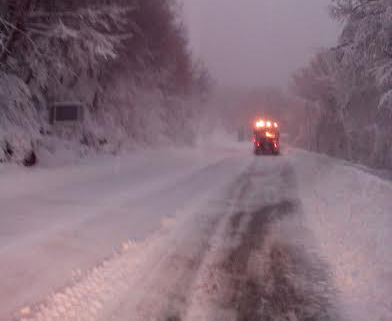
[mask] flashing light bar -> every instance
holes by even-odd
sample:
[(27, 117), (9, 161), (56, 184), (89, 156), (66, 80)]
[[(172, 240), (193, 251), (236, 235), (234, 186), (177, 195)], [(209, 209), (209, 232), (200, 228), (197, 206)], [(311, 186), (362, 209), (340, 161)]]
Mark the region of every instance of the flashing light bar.
[(265, 128), (263, 127), (272, 128), (270, 127), (278, 128), (278, 123), (276, 122), (272, 123), (271, 121), (268, 121), (260, 120), (256, 122), (256, 128)]

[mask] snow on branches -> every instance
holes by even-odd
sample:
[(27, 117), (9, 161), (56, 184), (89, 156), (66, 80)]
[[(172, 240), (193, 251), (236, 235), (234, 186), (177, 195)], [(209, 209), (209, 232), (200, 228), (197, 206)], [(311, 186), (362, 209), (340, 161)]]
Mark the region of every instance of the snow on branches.
[[(57, 101), (79, 101), (85, 105), (84, 122), (79, 127), (79, 132), (73, 132), (67, 137), (77, 142), (96, 141), (88, 146), (98, 146), (97, 142), (132, 142), (157, 143), (156, 136), (162, 136), (162, 141), (192, 140), (192, 119), (200, 112), (201, 99), (206, 100), (212, 83), (206, 68), (201, 62), (194, 61), (188, 45), (186, 32), (176, 0), (117, 0), (113, 1), (81, 0), (64, 1), (56, 0), (5, 0), (11, 7), (6, 7), (3, 15), (0, 6), (0, 73), (15, 77), (14, 85), (17, 92), (27, 87), (29, 95), (19, 104), (24, 106), (11, 111), (1, 106), (5, 122), (12, 123), (12, 112), (20, 113), (25, 109), (37, 114), (44, 127), (49, 105)], [(35, 122), (36, 116), (27, 114), (36, 132), (50, 133)], [(0, 135), (0, 149), (5, 137)], [(22, 114), (19, 119), (25, 119)]]
[(362, 76), (366, 78), (373, 78), (383, 97), (380, 101), (379, 108), (383, 108), (387, 106), (385, 98), (389, 96), (388, 92), (392, 86), (392, 22), (392, 0), (369, 0), (365, 1), (351, 0), (334, 0), (331, 9), (333, 16), (337, 17), (345, 22), (344, 30), (340, 39), (340, 43), (337, 49), (341, 56), (342, 67), (347, 68), (355, 68), (361, 71)]
[(13, 154), (14, 157), (19, 160), (23, 158), (28, 150), (31, 149), (38, 136), (40, 128), (40, 119), (37, 111), (32, 104), (31, 94), (27, 85), (19, 78), (15, 76), (0, 72), (0, 161), (4, 160), (6, 151)]
[(296, 94), (308, 103), (321, 109), (321, 115), (316, 128), (319, 150), (334, 155), (344, 157), (375, 166), (392, 166), (392, 157), (385, 144), (392, 139), (391, 121), (392, 107), (392, 0), (332, 0), (330, 11), (332, 16), (344, 24), (342, 32), (337, 46), (320, 52), (307, 67), (295, 74), (293, 78), (293, 87)]
[(131, 37), (133, 34), (121, 32), (128, 22), (126, 18), (126, 14), (133, 9), (126, 7), (126, 8), (115, 5), (110, 6), (83, 8), (75, 11), (50, 13), (39, 11), (33, 12), (28, 15), (28, 22), (25, 24), (29, 35), (33, 36), (42, 36), (48, 38), (74, 42), (74, 45), (80, 46), (82, 42), (85, 50), (86, 49), (90, 57), (96, 56), (106, 58), (114, 58), (116, 55), (115, 47), (120, 44), (125, 37)]
[(72, 11), (52, 11), (48, 12), (40, 10), (39, 7), (34, 10), (30, 7), (24, 11), (20, 10), (16, 15), (5, 15), (0, 18), (0, 38), (1, 62), (6, 63), (10, 68), (17, 66), (18, 72), (24, 65), (25, 73), (32, 75), (28, 77), (28, 81), (33, 77), (40, 87), (46, 87), (51, 79), (74, 78), (87, 71), (94, 71), (94, 67), (100, 64), (102, 60), (114, 59), (116, 55), (116, 50), (123, 40), (132, 36), (130, 28), (131, 23), (127, 19), (127, 15), (133, 8), (114, 5), (106, 6), (79, 8)]
[(44, 11), (37, 1), (34, 6), (30, 0), (14, 2), (8, 1), (9, 5), (4, 7), (0, 12), (0, 148), (14, 137), (20, 137), (12, 144), (13, 148), (21, 145), (21, 149), (27, 150), (38, 135), (45, 119), (45, 112), (47, 104), (53, 101), (65, 99), (91, 101), (98, 87), (97, 79), (101, 62), (116, 58), (116, 48), (121, 45), (122, 39), (132, 37), (129, 26), (133, 25), (127, 19), (127, 15), (133, 8), (113, 5), (105, 6), (75, 8), (69, 11), (54, 10)]

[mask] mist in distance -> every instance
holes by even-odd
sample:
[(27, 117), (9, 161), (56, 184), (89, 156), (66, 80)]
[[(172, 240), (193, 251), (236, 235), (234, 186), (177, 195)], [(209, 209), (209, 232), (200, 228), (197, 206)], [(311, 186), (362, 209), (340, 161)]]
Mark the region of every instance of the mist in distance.
[(194, 52), (202, 57), (207, 64), (212, 75), (221, 87), (248, 87), (271, 86), (286, 87), (292, 73), (308, 63), (314, 53), (321, 48), (330, 46), (336, 43), (341, 26), (329, 17), (327, 7), (331, 1), (325, 0), (183, 0), (186, 19), (190, 34), (191, 45)]

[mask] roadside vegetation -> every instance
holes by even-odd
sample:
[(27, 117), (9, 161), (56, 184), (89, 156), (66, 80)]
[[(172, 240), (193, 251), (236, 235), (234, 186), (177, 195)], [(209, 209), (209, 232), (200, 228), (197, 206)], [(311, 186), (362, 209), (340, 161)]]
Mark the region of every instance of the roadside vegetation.
[(340, 21), (343, 27), (337, 47), (322, 50), (315, 56), (308, 66), (298, 71), (294, 76), (292, 82), (292, 89), (298, 99), (297, 110), (309, 121), (307, 127), (296, 140), (300, 146), (319, 152), (361, 163), (374, 167), (392, 169), (392, 151), (391, 147), (392, 129), (392, 2), (388, 0), (332, 0), (330, 11), (332, 17)]
[[(76, 150), (82, 154), (92, 149), (99, 150), (106, 149), (112, 152), (138, 145), (190, 143), (194, 137), (192, 124), (200, 112), (202, 104), (208, 93), (211, 81), (204, 64), (193, 56), (188, 45), (187, 32), (182, 20), (181, 8), (175, 0), (117, 0), (113, 1), (93, 0), (66, 1), (54, 0), (5, 0), (0, 3), (0, 161), (20, 161), (43, 150), (55, 154), (59, 145), (66, 145), (69, 150)], [(69, 128), (55, 128), (49, 125), (49, 109), (55, 102), (82, 102), (85, 106), (83, 122)]]

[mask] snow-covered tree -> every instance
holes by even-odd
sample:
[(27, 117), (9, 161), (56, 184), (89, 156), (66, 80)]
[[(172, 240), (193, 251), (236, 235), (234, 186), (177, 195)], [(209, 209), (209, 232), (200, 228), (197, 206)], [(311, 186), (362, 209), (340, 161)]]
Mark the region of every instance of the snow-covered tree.
[[(13, 79), (13, 85), (21, 87), (14, 89), (15, 93), (25, 92), (25, 106), (14, 111), (30, 110), (32, 114), (20, 114), (19, 118), (34, 121), (34, 133), (47, 132), (40, 127), (44, 125), (47, 105), (56, 101), (83, 101), (87, 106), (85, 121), (78, 131), (73, 131), (69, 136), (88, 144), (97, 147), (99, 141), (112, 141), (117, 143), (128, 140), (136, 142), (151, 143), (166, 141), (190, 141), (192, 120), (200, 109), (201, 97), (206, 97), (211, 83), (208, 73), (204, 65), (194, 60), (188, 46), (186, 31), (180, 15), (180, 8), (176, 0), (116, 0), (112, 1), (94, 0), (5, 0), (0, 8), (0, 74)], [(12, 117), (4, 116), (11, 112), (0, 103), (0, 116), (8, 123), (12, 121)], [(0, 145), (8, 139), (7, 131), (0, 132)]]
[(332, 16), (342, 22), (344, 26), (337, 46), (320, 52), (309, 65), (293, 77), (293, 87), (298, 95), (320, 111), (318, 124), (315, 130), (318, 134), (319, 146), (320, 151), (377, 166), (392, 167), (392, 156), (388, 143), (392, 138), (392, 36), (392, 2), (388, 0), (332, 0), (330, 11)]

